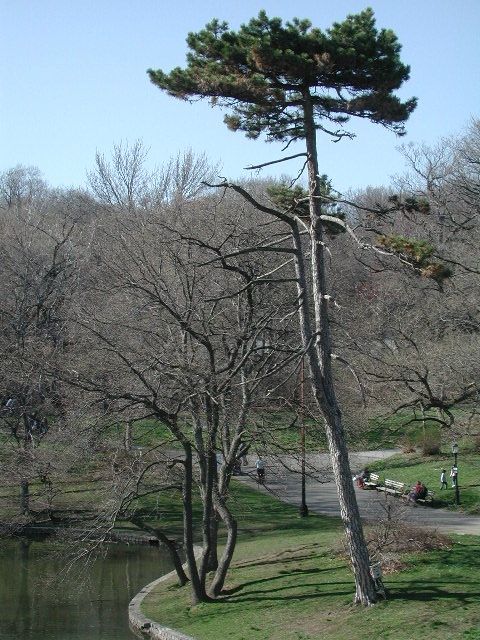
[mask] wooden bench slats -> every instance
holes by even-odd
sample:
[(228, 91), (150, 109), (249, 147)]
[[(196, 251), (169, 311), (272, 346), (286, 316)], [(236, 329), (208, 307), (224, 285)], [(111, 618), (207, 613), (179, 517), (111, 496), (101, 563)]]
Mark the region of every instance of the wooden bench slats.
[(404, 494), (405, 490), (405, 483), (404, 483), (389, 479), (385, 479), (384, 486), (378, 486), (377, 489), (379, 491), (383, 491), (390, 494), (400, 496)]
[[(377, 491), (383, 491), (389, 494), (402, 497), (403, 495), (406, 499), (405, 483), (403, 483), (389, 479), (386, 479), (384, 485), (385, 486), (376, 486)], [(435, 492), (432, 490), (427, 490), (427, 496), (424, 498), (420, 498), (416, 499), (415, 503), (428, 504), (433, 503)]]
[[(369, 489), (375, 489), (378, 491), (384, 492), (391, 495), (398, 496), (406, 496), (406, 484), (404, 483), (387, 478), (383, 484), (380, 484), (380, 479), (379, 474), (371, 473), (368, 481), (364, 482), (363, 487)], [(427, 497), (416, 499), (416, 503), (427, 504), (433, 504), (435, 492), (432, 490), (427, 490)]]
[(425, 504), (432, 503), (434, 499), (434, 494), (436, 493), (432, 490), (427, 490), (427, 496), (424, 498), (417, 498), (416, 502)]
[(371, 488), (377, 488), (379, 481), (379, 475), (372, 472), (369, 476), (369, 480), (363, 483), (364, 488), (370, 489)]

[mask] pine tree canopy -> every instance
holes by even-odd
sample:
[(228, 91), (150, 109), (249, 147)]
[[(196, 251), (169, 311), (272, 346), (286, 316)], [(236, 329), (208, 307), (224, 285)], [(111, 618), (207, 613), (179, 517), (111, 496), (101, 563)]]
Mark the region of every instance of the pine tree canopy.
[(351, 135), (343, 131), (343, 125), (353, 116), (369, 119), (386, 127), (401, 135), (405, 133), (403, 124), (417, 105), (415, 97), (403, 102), (394, 93), (409, 77), (410, 68), (402, 63), (399, 57), (401, 46), (392, 30), (376, 30), (373, 10), (367, 9), (358, 14), (349, 16), (341, 23), (336, 23), (324, 32), (312, 26), (310, 21), (296, 18), (284, 24), (280, 18), (268, 18), (264, 10), (237, 31), (230, 31), (227, 23), (214, 20), (198, 33), (190, 33), (187, 38), (188, 50), (186, 68), (175, 68), (170, 73), (149, 69), (148, 74), (154, 84), (174, 97), (186, 100), (209, 98), (212, 103), (229, 109), (224, 121), (230, 129), (244, 131), (249, 138), (257, 139), (263, 132), (268, 140), (289, 141), (305, 138), (305, 109), (312, 109), (316, 128), (325, 130), (325, 123), (339, 128), (332, 135)]

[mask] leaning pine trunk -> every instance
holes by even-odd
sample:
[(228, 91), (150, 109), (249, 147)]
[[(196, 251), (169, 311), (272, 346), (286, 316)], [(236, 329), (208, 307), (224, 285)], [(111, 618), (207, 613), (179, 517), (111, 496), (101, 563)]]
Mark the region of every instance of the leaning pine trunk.
[(356, 590), (355, 601), (367, 605), (376, 601), (376, 592), (369, 570), (370, 562), (352, 479), (344, 430), (334, 388), (331, 364), (331, 345), (323, 234), (321, 217), (322, 211), (315, 128), (312, 103), (308, 90), (304, 96), (305, 136), (307, 151), (307, 163), (309, 183), (309, 233), (311, 269), (311, 296), (313, 304), (315, 326), (313, 331), (310, 320), (311, 309), (309, 291), (307, 285), (305, 262), (298, 228), (292, 227), (296, 257), (295, 262), (299, 295), (299, 315), (302, 338), (310, 369), (312, 389), (318, 406), (325, 420), (326, 432), (334, 476), (336, 483), (345, 534), (355, 578)]
[(375, 588), (369, 571), (370, 559), (364, 535), (349, 463), (348, 452), (345, 442), (340, 412), (326, 418), (326, 431), (334, 477), (337, 486), (341, 515), (344, 527), (345, 536), (349, 551), (351, 563), (355, 578), (356, 589), (355, 602), (367, 605), (374, 603), (377, 599)]
[(349, 553), (354, 573), (356, 586), (355, 601), (367, 605), (376, 601), (376, 594), (373, 581), (369, 573), (369, 556), (364, 536), (353, 484), (341, 415), (335, 396), (329, 354), (328, 316), (325, 312), (322, 317), (321, 332), (315, 340), (310, 320), (309, 296), (300, 236), (297, 229), (293, 226), (292, 230), (295, 249), (295, 263), (298, 287), (299, 311), (299, 319), (303, 344), (306, 352), (310, 373), (311, 386), (318, 406), (324, 418), (329, 450), (334, 474)]

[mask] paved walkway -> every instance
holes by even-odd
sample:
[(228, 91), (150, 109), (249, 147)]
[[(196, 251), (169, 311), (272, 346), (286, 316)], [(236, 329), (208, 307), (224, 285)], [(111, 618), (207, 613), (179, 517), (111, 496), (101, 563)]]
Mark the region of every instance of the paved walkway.
[[(480, 516), (466, 516), (456, 512), (419, 505), (413, 506), (404, 505), (398, 498), (386, 498), (384, 493), (356, 488), (356, 494), (362, 519), (376, 519), (385, 517), (387, 504), (391, 504), (396, 516), (400, 517), (406, 522), (419, 526), (435, 529), (443, 533), (452, 533), (480, 535)], [(340, 516), (340, 510), (335, 483), (331, 481), (331, 469), (328, 454), (311, 454), (307, 457), (306, 502), (309, 510), (323, 515)], [(266, 466), (266, 484), (257, 488), (261, 491), (266, 491), (291, 504), (301, 506), (301, 484), (300, 465), (298, 459), (292, 458), (276, 461), (265, 458)], [(350, 453), (350, 464), (353, 472), (358, 472), (366, 465), (376, 460), (386, 458), (398, 451), (391, 450)], [(254, 455), (249, 455), (249, 465), (243, 468), (243, 474), (235, 477), (251, 486), (258, 487), (255, 479)], [(453, 503), (453, 492), (450, 488)]]

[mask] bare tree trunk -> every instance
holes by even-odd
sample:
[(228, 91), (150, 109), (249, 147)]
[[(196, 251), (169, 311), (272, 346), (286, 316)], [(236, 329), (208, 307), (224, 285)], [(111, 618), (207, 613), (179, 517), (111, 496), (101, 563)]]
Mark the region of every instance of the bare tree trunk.
[(26, 515), (29, 513), (29, 483), (28, 478), (24, 477), (21, 480), (21, 502), (20, 504), (21, 512)]
[(126, 452), (130, 452), (131, 450), (131, 440), (132, 422), (128, 420), (125, 426), (124, 439), (124, 448)]
[(227, 540), (214, 577), (209, 589), (209, 595), (216, 598), (222, 591), (227, 573), (231, 563), (236, 544), (237, 536), (237, 522), (228, 509), (217, 491), (214, 494), (215, 507), (227, 528)]
[(216, 548), (213, 546), (211, 537), (212, 529), (212, 521), (214, 518), (213, 500), (212, 496), (214, 483), (214, 477), (216, 462), (215, 452), (211, 448), (210, 442), (207, 445), (205, 483), (202, 491), (203, 505), (203, 516), (202, 520), (203, 536), (203, 551), (200, 569), (200, 580), (204, 586), (206, 583), (206, 577), (211, 565), (212, 559), (215, 561), (216, 557)]
[(26, 416), (24, 416), (24, 428), (25, 430), (24, 441), (21, 447), (19, 458), (19, 464), (22, 471), (21, 482), (20, 480), (21, 488), (20, 507), (21, 513), (26, 515), (30, 512), (29, 503), (29, 479), (28, 475), (31, 443), (31, 435), (29, 429), (28, 420)]
[(219, 563), (218, 556), (218, 533), (219, 519), (218, 515), (216, 511), (214, 511), (211, 517), (210, 522), (210, 541), (211, 545), (208, 563), (207, 566), (207, 571), (216, 571), (218, 567)]
[(157, 529), (150, 526), (137, 517), (133, 517), (129, 520), (141, 529), (153, 535), (166, 546), (171, 558), (179, 580), (180, 586), (184, 586), (188, 581), (188, 577), (185, 572), (177, 549), (174, 541), (168, 538), (164, 533)]
[(192, 586), (192, 603), (194, 606), (200, 602), (208, 600), (205, 588), (205, 583), (201, 581), (197, 567), (194, 548), (193, 525), (192, 493), (193, 483), (193, 465), (191, 444), (184, 440), (183, 445), (185, 453), (185, 458), (184, 462), (185, 468), (183, 491), (182, 497), (183, 501), (184, 537), (184, 544), (188, 569)]

